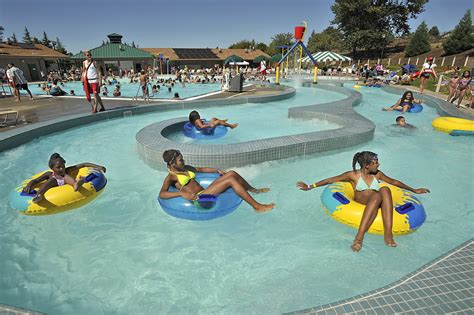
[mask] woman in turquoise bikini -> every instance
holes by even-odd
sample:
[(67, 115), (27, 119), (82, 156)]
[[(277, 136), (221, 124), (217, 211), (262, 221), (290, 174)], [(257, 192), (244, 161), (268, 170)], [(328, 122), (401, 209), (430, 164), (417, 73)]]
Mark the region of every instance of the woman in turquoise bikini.
[[(393, 238), (392, 228), (393, 220), (393, 207), (391, 191), (388, 187), (380, 187), (379, 181), (383, 181), (390, 184), (413, 192), (417, 194), (427, 193), (429, 190), (425, 188), (414, 189), (398, 180), (388, 177), (382, 172), (378, 170), (379, 164), (377, 155), (373, 152), (365, 151), (354, 154), (352, 166), (354, 169), (337, 176), (325, 179), (310, 185), (303, 182), (297, 182), (297, 187), (302, 190), (307, 191), (314, 188), (338, 182), (350, 182), (355, 190), (354, 199), (357, 202), (366, 205), (357, 234), (351, 247), (353, 251), (357, 252), (361, 249), (364, 236), (375, 219), (380, 207), (382, 210), (382, 216), (384, 227), (384, 240), (386, 245), (392, 247), (397, 246)], [(359, 164), (361, 168), (356, 171), (356, 164)]]

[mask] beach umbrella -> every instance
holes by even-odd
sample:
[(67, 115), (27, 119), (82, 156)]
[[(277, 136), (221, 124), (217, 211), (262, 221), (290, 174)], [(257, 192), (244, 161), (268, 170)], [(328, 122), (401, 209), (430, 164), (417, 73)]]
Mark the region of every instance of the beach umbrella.
[(259, 63), (263, 60), (264, 60), (268, 63), (271, 59), (271, 58), (265, 55), (261, 55), (257, 56), (257, 57), (253, 59), (253, 63)]
[(270, 62), (277, 62), (281, 60), (282, 56), (282, 54), (276, 54), (272, 56), (270, 60), (272, 61)]
[(232, 55), (228, 57), (227, 57), (224, 62), (226, 64), (228, 64), (230, 62), (242, 62), (243, 60), (244, 59), (236, 55)]

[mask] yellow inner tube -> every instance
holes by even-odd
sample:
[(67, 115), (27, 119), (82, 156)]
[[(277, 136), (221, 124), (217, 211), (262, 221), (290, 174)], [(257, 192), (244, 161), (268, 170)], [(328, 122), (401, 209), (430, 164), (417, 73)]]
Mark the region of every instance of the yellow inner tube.
[(466, 131), (470, 131), (474, 132), (474, 121), (466, 119), (451, 117), (439, 117), (433, 120), (432, 125), (436, 130), (447, 133), (451, 133), (453, 130)]
[[(45, 192), (43, 200), (38, 203), (34, 203), (30, 200), (26, 211), (20, 211), (20, 213), (27, 215), (46, 215), (53, 214), (77, 208), (82, 206), (94, 199), (104, 191), (102, 188), (98, 193), (91, 182), (86, 182), (75, 192), (72, 186), (67, 184), (49, 189)], [(86, 167), (78, 169), (68, 174), (77, 180), (79, 176), (86, 177), (94, 169)], [(31, 180), (40, 176), (46, 172), (40, 172), (26, 180), (19, 186), (15, 189), (19, 194), (23, 189)], [(38, 190), (44, 182), (44, 181), (30, 188)]]
[[(340, 204), (334, 212), (327, 209), (323, 200), (323, 208), (332, 218), (344, 224), (357, 228), (359, 227), (364, 210), (366, 206), (355, 201), (354, 200), (354, 190), (351, 184), (347, 182), (338, 182), (330, 186), (331, 193), (339, 192), (351, 201), (346, 205)], [(421, 204), (411, 193), (394, 186), (381, 181), (380, 187), (387, 187), (391, 190), (393, 203), (394, 207), (402, 205), (408, 202), (416, 204)], [(394, 210), (393, 211), (393, 224), (392, 231), (394, 235), (404, 235), (415, 231), (415, 229), (411, 228), (406, 214), (401, 214)], [(381, 209), (379, 209), (377, 216), (373, 223), (367, 232), (379, 235), (383, 235), (384, 231)]]

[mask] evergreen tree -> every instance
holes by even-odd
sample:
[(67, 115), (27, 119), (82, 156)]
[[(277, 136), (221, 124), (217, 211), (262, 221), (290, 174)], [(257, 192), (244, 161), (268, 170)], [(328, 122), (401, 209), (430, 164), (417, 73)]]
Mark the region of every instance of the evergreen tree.
[(3, 40), (3, 38), (4, 30), (5, 30), (3, 26), (0, 26), (0, 42), (4, 41)]
[(405, 55), (408, 57), (419, 55), (427, 52), (431, 50), (431, 47), (429, 37), (427, 24), (423, 21), (412, 36), (408, 45), (406, 48)]
[(443, 44), (443, 48), (446, 55), (454, 54), (468, 50), (474, 47), (474, 37), (473, 35), (474, 29), (472, 25), (471, 10), (469, 9), (465, 14), (453, 31)]
[(61, 53), (66, 54), (67, 54), (67, 50), (64, 47), (60, 41), (58, 37), (56, 37), (56, 46), (55, 50)]
[(42, 44), (42, 43), (37, 37), (33, 37), (32, 40), (33, 44)]
[(132, 41), (132, 45), (130, 45), (134, 48), (136, 48), (134, 41)]
[(45, 31), (43, 33), (43, 38), (41, 42), (44, 46), (51, 48), (52, 47), (51, 42), (48, 37)]
[(16, 36), (15, 32), (14, 34), (13, 32), (12, 37), (11, 39), (13, 43), (18, 43)]
[(105, 41), (103, 40), (101, 45), (104, 46), (105, 45)]
[(23, 42), (29, 44), (33, 43), (32, 42), (32, 39), (28, 30), (26, 26), (25, 25), (25, 29), (23, 38)]
[(429, 31), (430, 32), (428, 32), (430, 36), (434, 39), (438, 39), (440, 35), (439, 28), (438, 30), (437, 26), (433, 26)]

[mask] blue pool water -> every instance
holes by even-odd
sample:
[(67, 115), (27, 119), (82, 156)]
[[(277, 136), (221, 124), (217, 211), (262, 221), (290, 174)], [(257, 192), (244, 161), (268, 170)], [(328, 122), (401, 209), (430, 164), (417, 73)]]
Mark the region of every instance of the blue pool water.
[[(297, 96), (284, 101), (263, 103), (254, 103), (243, 106), (228, 107), (227, 114), (221, 117), (215, 113), (215, 108), (208, 108), (199, 110), (201, 117), (209, 119), (216, 116), (221, 119), (227, 118), (229, 123), (239, 123), (238, 127), (234, 129), (229, 129), (224, 137), (215, 139), (194, 139), (187, 137), (181, 131), (167, 136), (173, 141), (185, 143), (216, 144), (227, 144), (288, 135), (293, 135), (302, 133), (341, 128), (337, 124), (329, 122), (325, 120), (310, 120), (288, 119), (288, 108), (294, 107), (304, 102), (309, 105), (329, 102), (343, 99), (346, 97), (339, 93), (328, 91), (321, 93), (313, 89), (303, 88), (298, 90)], [(187, 113), (183, 117), (188, 117)], [(271, 111), (267, 110), (271, 107)]]
[[(221, 87), (220, 83), (207, 83), (205, 84), (197, 83), (188, 84), (184, 87), (179, 84), (175, 84), (172, 88), (172, 92), (168, 92), (168, 88), (161, 85), (159, 92), (152, 97), (153, 99), (166, 98), (173, 98), (175, 92), (179, 93), (180, 98), (186, 98), (198, 95), (205, 94), (216, 91), (220, 91)], [(136, 97), (138, 91), (138, 97), (142, 97), (142, 92), (138, 83), (131, 83), (123, 81), (121, 83), (121, 97), (131, 98)], [(67, 82), (61, 87), (67, 94), (73, 89), (77, 96), (85, 96), (83, 86), (81, 82)], [(45, 95), (45, 92), (41, 90), (41, 87), (38, 87), (38, 84), (29, 84), (29, 88), (34, 95)], [(108, 96), (113, 98), (114, 85), (107, 86), (108, 92)], [(149, 87), (150, 96), (152, 96), (151, 85)], [(22, 95), (26, 95), (26, 91), (22, 91)], [(156, 81), (152, 84), (156, 86)], [(102, 96), (102, 91), (100, 95)]]
[[(220, 219), (204, 222), (185, 221), (170, 217), (159, 208), (156, 199), (166, 172), (152, 170), (137, 157), (135, 133), (149, 123), (187, 115), (179, 110), (112, 120), (54, 134), (0, 154), (0, 165), (3, 179), (0, 183), (0, 271), (0, 302), (54, 314), (220, 313), (233, 314), (275, 314), (331, 302), (380, 287), (398, 279), (473, 236), (473, 138), (454, 137), (431, 130), (431, 122), (437, 115), (434, 109), (427, 107), (422, 114), (407, 115), (408, 122), (419, 127), (412, 132), (391, 127), (397, 114), (379, 111), (381, 107), (396, 101), (398, 96), (378, 89), (363, 89), (363, 103), (355, 109), (376, 123), (375, 139), (371, 142), (344, 150), (253, 165), (236, 169), (256, 187), (271, 187), (270, 193), (255, 196), (261, 202), (276, 202), (276, 208), (270, 213), (256, 214), (244, 203), (234, 212)], [(416, 233), (396, 238), (399, 248), (387, 248), (381, 236), (367, 235), (362, 252), (355, 254), (348, 249), (356, 231), (331, 219), (322, 211), (320, 199), (322, 188), (306, 192), (298, 191), (294, 184), (299, 180), (311, 182), (350, 170), (353, 153), (368, 149), (379, 154), (381, 171), (412, 186), (430, 188), (431, 194), (419, 195), (429, 217)], [(18, 214), (8, 206), (8, 193), (24, 179), (46, 168), (49, 155), (59, 151), (70, 164), (88, 161), (107, 166), (108, 187), (100, 197), (80, 209), (52, 216), (29, 217)], [(233, 117), (234, 113), (257, 106), (268, 110), (246, 116), (255, 126), (265, 118), (280, 123), (282, 118), (272, 114), (275, 104), (265, 103), (212, 108), (206, 109), (205, 114), (212, 113), (217, 116)], [(295, 98), (281, 102), (296, 105), (311, 105), (328, 92), (300, 88)]]

